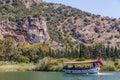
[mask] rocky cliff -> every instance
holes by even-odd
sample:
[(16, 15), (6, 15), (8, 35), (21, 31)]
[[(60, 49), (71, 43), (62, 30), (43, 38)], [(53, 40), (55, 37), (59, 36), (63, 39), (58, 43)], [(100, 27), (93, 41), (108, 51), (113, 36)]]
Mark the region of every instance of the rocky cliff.
[(29, 18), (25, 20), (20, 24), (12, 22), (11, 22), (8, 20), (1, 20), (0, 23), (0, 35), (1, 35), (0, 37), (1, 39), (7, 37), (12, 37), (14, 38), (16, 42), (27, 42), (33, 44), (38, 43), (42, 43), (49, 40), (50, 38), (48, 33), (47, 30), (46, 22), (43, 17), (39, 16), (41, 17), (34, 18), (36, 17), (32, 17), (30, 18), (29, 16)]

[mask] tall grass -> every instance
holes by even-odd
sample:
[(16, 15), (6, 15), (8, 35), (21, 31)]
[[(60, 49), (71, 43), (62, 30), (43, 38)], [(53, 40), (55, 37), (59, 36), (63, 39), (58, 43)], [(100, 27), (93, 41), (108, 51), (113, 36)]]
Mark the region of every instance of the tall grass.
[(116, 64), (116, 61), (106, 60), (108, 61), (104, 61), (104, 66), (101, 67), (101, 71), (118, 71), (118, 66), (117, 68), (118, 64), (118, 61)]
[(0, 62), (0, 72), (8, 72), (21, 71), (30, 71), (34, 70), (37, 66), (32, 63), (27, 64), (25, 63), (10, 62), (2, 62), (4, 61)]

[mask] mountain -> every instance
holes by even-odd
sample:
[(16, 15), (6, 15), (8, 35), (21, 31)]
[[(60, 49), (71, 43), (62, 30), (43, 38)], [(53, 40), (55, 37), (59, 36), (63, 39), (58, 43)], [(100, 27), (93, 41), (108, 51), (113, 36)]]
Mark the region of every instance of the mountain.
[(42, 0), (0, 0), (0, 39), (3, 39), (7, 37), (12, 37), (15, 41), (16, 43), (23, 42), (32, 44), (45, 43), (47, 44), (54, 49), (61, 49), (65, 47), (63, 46), (69, 45), (76, 46), (80, 43), (84, 43), (85, 45), (89, 46), (96, 42), (102, 42), (106, 45), (104, 46), (110, 45), (108, 46), (120, 48), (120, 19), (115, 19), (107, 17), (101, 17), (100, 15), (96, 15), (82, 11), (78, 9), (67, 6), (61, 4), (49, 3), (42, 2)]

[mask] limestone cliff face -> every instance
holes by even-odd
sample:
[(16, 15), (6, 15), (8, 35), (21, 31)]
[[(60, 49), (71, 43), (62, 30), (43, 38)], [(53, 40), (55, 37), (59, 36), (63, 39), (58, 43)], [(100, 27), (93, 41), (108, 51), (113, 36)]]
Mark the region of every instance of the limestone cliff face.
[(17, 27), (19, 33), (19, 30), (21, 30), (25, 36), (26, 41), (30, 43), (36, 43), (43, 42), (49, 40), (49, 37), (50, 39), (48, 32), (47, 34), (47, 29), (46, 22), (43, 17), (33, 18), (34, 17), (30, 18), (26, 19), (28, 20), (24, 20), (26, 21), (22, 23), (21, 27)]
[(34, 17), (30, 17), (32, 18), (28, 18), (28, 19), (23, 21), (21, 24), (9, 22), (8, 20), (0, 20), (0, 39), (3, 39), (5, 37), (13, 37), (16, 41), (17, 42), (27, 42), (33, 44), (38, 43), (42, 43), (50, 39), (49, 35), (47, 31), (47, 28), (46, 23), (44, 19), (44, 17), (40, 17), (36, 18)]

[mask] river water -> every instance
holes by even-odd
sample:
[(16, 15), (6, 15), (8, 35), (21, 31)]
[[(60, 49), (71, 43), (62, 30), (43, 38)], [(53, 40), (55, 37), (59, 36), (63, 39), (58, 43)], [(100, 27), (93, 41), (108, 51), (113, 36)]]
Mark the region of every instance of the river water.
[(82, 75), (80, 74), (66, 74), (63, 72), (0, 72), (0, 80), (120, 80), (120, 72), (106, 72), (100, 73), (97, 75), (89, 74), (85, 74), (87, 75), (83, 74)]

